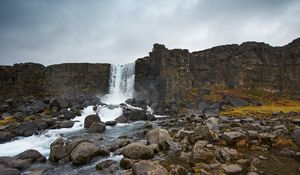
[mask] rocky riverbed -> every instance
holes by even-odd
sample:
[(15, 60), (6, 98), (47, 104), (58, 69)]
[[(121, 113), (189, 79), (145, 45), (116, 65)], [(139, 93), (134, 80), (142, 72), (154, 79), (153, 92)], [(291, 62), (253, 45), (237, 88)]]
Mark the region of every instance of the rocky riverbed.
[[(0, 133), (2, 146), (19, 140), (34, 137), (29, 135), (44, 136), (54, 131), (58, 133), (48, 141), (50, 145), (46, 145), (48, 151), (40, 151), (31, 149), (8, 153), (12, 150), (1, 150), (1, 154), (8, 155), (0, 157), (0, 174), (138, 174), (172, 174), (176, 175), (193, 174), (247, 174), (251, 175), (260, 174), (300, 174), (300, 114), (296, 112), (284, 113), (274, 113), (271, 117), (221, 116), (211, 112), (202, 114), (190, 112), (174, 114), (174, 106), (169, 106), (158, 113), (169, 113), (169, 117), (159, 117), (154, 115), (147, 105), (136, 105), (132, 101), (119, 105), (108, 105), (100, 102), (99, 98), (89, 97), (55, 97), (57, 98), (39, 100), (35, 99), (27, 99), (23, 101), (17, 101), (13, 99), (6, 100), (2, 107), (5, 111), (1, 121), (6, 123), (1, 126)], [(105, 114), (104, 109), (115, 111), (116, 116), (121, 109), (121, 114), (110, 121)], [(69, 132), (68, 128), (73, 130)]]

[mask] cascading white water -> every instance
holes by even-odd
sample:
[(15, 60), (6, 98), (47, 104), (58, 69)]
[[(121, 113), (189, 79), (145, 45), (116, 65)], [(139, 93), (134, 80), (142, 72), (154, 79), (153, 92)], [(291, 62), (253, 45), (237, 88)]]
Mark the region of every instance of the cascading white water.
[[(35, 149), (42, 153), (44, 156), (48, 156), (50, 152), (50, 144), (56, 139), (63, 136), (67, 138), (72, 135), (79, 135), (83, 130), (83, 123), (86, 116), (92, 114), (99, 113), (102, 122), (113, 120), (121, 115), (122, 115), (122, 109), (118, 104), (124, 103), (126, 99), (133, 97), (134, 89), (134, 75), (135, 63), (120, 65), (111, 65), (110, 84), (110, 89), (109, 94), (105, 95), (101, 100), (108, 105), (112, 105), (117, 106), (112, 108), (105, 105), (99, 106), (97, 111), (93, 111), (93, 106), (89, 106), (83, 110), (82, 115), (75, 118), (74, 121), (77, 121), (72, 128), (53, 129), (45, 131), (39, 135), (35, 135), (28, 137), (22, 137), (13, 141), (2, 144), (0, 144), (0, 156), (13, 156), (23, 151), (30, 149)], [(122, 127), (122, 125), (118, 125), (115, 127)], [(108, 127), (108, 130), (113, 128)]]
[(133, 63), (128, 63), (130, 64), (120, 65), (111, 65), (110, 84), (109, 94), (106, 95), (101, 99), (104, 103), (117, 105), (124, 102), (126, 99), (133, 98), (134, 92), (134, 83), (135, 73), (134, 75), (135, 68), (135, 64)]

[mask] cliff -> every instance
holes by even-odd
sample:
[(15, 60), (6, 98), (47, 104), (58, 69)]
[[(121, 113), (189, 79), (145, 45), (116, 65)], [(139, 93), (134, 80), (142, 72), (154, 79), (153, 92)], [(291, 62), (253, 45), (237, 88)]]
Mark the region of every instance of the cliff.
[(282, 47), (273, 47), (265, 43), (251, 42), (247, 42), (237, 45), (237, 44), (220, 46), (205, 50), (191, 53), (187, 50), (181, 49), (168, 50), (164, 45), (158, 44), (154, 44), (153, 50), (147, 57), (141, 58), (136, 61), (136, 66), (135, 87), (137, 99), (147, 99), (153, 101), (159, 101), (168, 103), (173, 102), (179, 103), (185, 100), (194, 91), (199, 91), (219, 86), (230, 88), (260, 89), (281, 94), (290, 94), (299, 96), (300, 80), (300, 39), (297, 39), (287, 45)]
[(109, 84), (110, 68), (110, 64), (100, 64), (78, 63), (73, 63), (53, 65), (46, 67), (40, 64), (32, 63), (25, 63), (23, 64), (16, 64), (13, 66), (0, 66), (0, 93), (2, 98), (6, 98), (31, 95), (36, 96), (45, 96), (81, 94), (104, 94), (108, 92)]

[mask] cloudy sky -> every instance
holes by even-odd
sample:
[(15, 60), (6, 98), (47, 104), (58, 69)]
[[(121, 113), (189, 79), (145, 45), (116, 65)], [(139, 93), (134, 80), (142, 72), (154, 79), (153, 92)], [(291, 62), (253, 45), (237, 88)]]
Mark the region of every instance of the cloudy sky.
[(11, 65), (15, 63), (30, 62), (38, 62), (46, 65), (67, 62), (125, 63), (132, 62), (137, 58), (146, 56), (151, 51), (153, 43), (163, 43), (169, 48), (186, 48), (191, 51), (200, 50), (223, 44), (234, 43), (240, 43), (246, 41), (263, 41), (275, 46), (284, 45), (300, 36), (300, 0), (294, 0), (86, 0), (0, 0), (0, 65)]

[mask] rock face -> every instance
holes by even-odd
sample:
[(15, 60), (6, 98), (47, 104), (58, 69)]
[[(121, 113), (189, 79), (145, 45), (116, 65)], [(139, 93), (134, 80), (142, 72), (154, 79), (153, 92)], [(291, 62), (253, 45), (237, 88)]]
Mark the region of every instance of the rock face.
[[(237, 45), (237, 44), (220, 46), (205, 50), (191, 53), (187, 50), (177, 49), (169, 50), (163, 45), (159, 44), (155, 44), (151, 53), (146, 57), (137, 60), (135, 68), (135, 85), (136, 99), (139, 100), (147, 99), (155, 102), (160, 101), (169, 103), (174, 101), (179, 103), (188, 97), (194, 88), (207, 88), (220, 85), (231, 88), (257, 88), (275, 92), (286, 92), (299, 95), (300, 80), (300, 39), (297, 39), (287, 45), (282, 47), (272, 47), (266, 43), (248, 42)], [(235, 105), (244, 105), (244, 103), (235, 99), (230, 99)]]
[(13, 97), (35, 95), (33, 96), (58, 95), (89, 94), (104, 94), (108, 92), (109, 84), (110, 68), (110, 64), (100, 64), (78, 63), (73, 63), (53, 65), (46, 67), (40, 64), (32, 63), (25, 63), (23, 64), (16, 64), (13, 66), (0, 66), (0, 93), (3, 98), (8, 98)]

